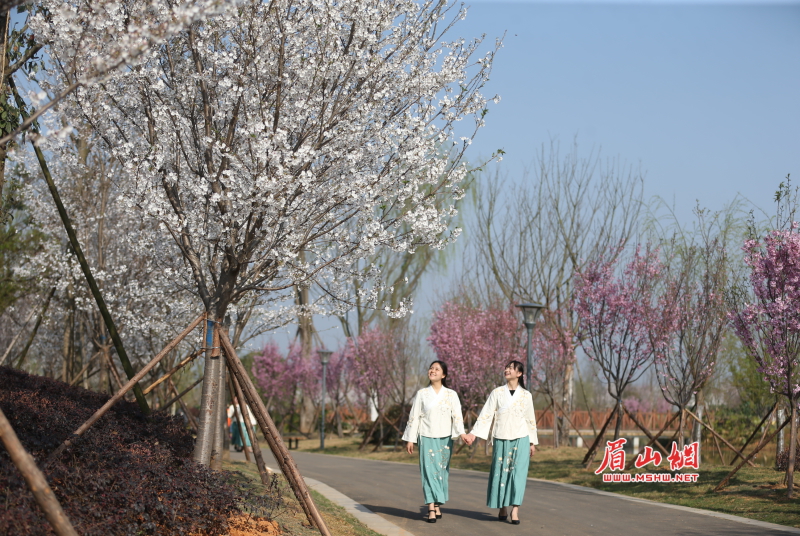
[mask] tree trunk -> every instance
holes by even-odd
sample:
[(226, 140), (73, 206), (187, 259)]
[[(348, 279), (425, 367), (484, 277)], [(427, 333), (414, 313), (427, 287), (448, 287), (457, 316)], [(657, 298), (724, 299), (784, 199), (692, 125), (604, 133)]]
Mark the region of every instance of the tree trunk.
[(215, 321), (207, 319), (205, 325), (205, 344), (206, 354), (200, 408), (200, 415), (197, 438), (193, 455), (194, 460), (203, 465), (210, 465), (216, 429), (217, 419), (216, 406), (219, 395), (220, 368), (222, 364), (220, 357), (219, 348), (215, 348), (213, 343)]
[(565, 380), (562, 395), (562, 400), (560, 406), (562, 413), (559, 424), (560, 434), (560, 439), (559, 444), (562, 445), (570, 446), (570, 425), (565, 416), (572, 413), (574, 405), (574, 379), (575, 373), (574, 364), (570, 364), (566, 369)]
[(680, 409), (679, 427), (678, 440), (678, 446), (681, 451), (684, 447), (684, 438), (685, 418), (685, 414), (684, 409), (682, 406)]
[[(312, 340), (314, 332), (313, 319), (310, 314), (305, 314), (306, 308), (310, 303), (309, 288), (305, 287), (296, 287), (296, 302), (300, 309), (300, 313), (298, 316), (298, 322), (297, 337), (300, 338), (302, 359), (306, 360), (311, 359), (312, 347)], [(314, 406), (313, 401), (309, 395), (301, 391), (300, 420), (300, 432), (307, 435), (315, 431)], [(304, 252), (301, 252), (299, 257), (301, 262), (305, 260)]]
[(617, 399), (616, 410), (616, 415), (617, 421), (616, 419), (614, 438), (615, 442), (619, 438), (621, 430), (621, 426), (623, 418), (622, 404), (621, 397)]
[[(211, 469), (219, 471), (222, 470), (222, 461), (229, 458), (229, 442), (226, 441), (228, 434), (226, 424), (227, 417), (226, 414), (227, 385), (225, 374), (227, 369), (222, 362), (220, 369), (218, 396), (215, 409), (216, 418), (215, 429), (216, 433), (214, 439), (210, 464)], [(215, 346), (219, 346), (218, 336), (215, 333)], [(228, 444), (228, 449), (225, 448)]]
[[(702, 457), (702, 431), (703, 429), (699, 422), (695, 421), (692, 434), (692, 442), (697, 442), (698, 446), (698, 462), (701, 463)], [(701, 421), (704, 417), (704, 408), (705, 404), (704, 397), (704, 393), (702, 389), (699, 389), (696, 395), (696, 414)]]
[[(785, 435), (782, 429), (777, 436), (776, 447), (776, 469), (777, 467), (777, 461), (779, 456), (785, 449)], [(776, 421), (776, 426), (784, 420), (784, 409), (778, 409), (775, 417)]]
[(793, 483), (794, 469), (796, 461), (797, 441), (797, 398), (793, 396), (789, 398), (791, 409), (791, 413), (789, 447), (789, 457), (787, 471), (787, 498), (793, 498)]
[(552, 402), (556, 401), (554, 396), (550, 403), (550, 407), (553, 408), (553, 448), (556, 449), (558, 448), (559, 439), (558, 435), (561, 427), (558, 424), (558, 411), (555, 404)]

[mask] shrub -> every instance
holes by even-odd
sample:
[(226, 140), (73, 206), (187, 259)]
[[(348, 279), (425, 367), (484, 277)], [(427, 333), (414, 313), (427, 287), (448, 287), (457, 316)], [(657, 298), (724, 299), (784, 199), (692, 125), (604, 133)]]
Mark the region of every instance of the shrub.
[[(79, 534), (103, 536), (145, 534), (173, 535), (195, 533), (209, 535), (227, 533), (227, 517), (239, 513), (236, 487), (228, 482), (227, 474), (213, 472), (191, 460), (193, 439), (178, 419), (158, 411), (145, 419), (136, 404), (120, 401), (73, 445), (46, 469), (45, 473), (54, 492)], [(39, 463), (110, 397), (69, 385), (55, 380), (31, 375), (5, 367), (0, 367), (0, 405), (23, 444)], [(48, 535), (52, 533), (48, 523), (6, 451), (0, 448), (0, 500), (6, 507), (0, 511), (0, 534)]]

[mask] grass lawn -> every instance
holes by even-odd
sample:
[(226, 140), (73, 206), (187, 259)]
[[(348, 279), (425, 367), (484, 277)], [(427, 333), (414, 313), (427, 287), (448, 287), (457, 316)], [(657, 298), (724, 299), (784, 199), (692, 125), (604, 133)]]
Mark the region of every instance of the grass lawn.
[[(253, 513), (276, 521), (284, 534), (303, 536), (318, 536), (319, 532), (310, 526), (299, 504), (295, 498), (288, 484), (282, 476), (278, 475), (275, 489), (271, 490), (262, 484), (255, 464), (235, 461), (227, 461), (222, 465), (225, 470), (233, 472), (240, 489), (244, 491), (243, 500), (246, 510), (250, 504), (248, 493), (254, 496), (276, 495), (278, 499), (268, 513), (262, 510), (253, 502)], [(347, 513), (344, 509), (313, 490), (309, 490), (332, 535), (337, 536), (381, 536)]]
[[(591, 469), (584, 469), (581, 462), (586, 450), (581, 448), (563, 447), (558, 450), (546, 447), (538, 450), (531, 464), (530, 477), (579, 485), (655, 501), (715, 511), (789, 526), (800, 527), (800, 498), (786, 499), (786, 487), (782, 484), (784, 474), (769, 467), (745, 467), (739, 471), (726, 489), (718, 493), (711, 491), (733, 467), (701, 464), (699, 471), (689, 470), (700, 475), (697, 483), (604, 483), (599, 475), (595, 475), (593, 471), (598, 467), (602, 458), (602, 450), (596, 457)], [(394, 452), (390, 447), (373, 453), (371, 445), (363, 452), (358, 452), (359, 440), (346, 438), (326, 437), (326, 454), (339, 455), (418, 464), (417, 454), (410, 456), (402, 448)], [(490, 461), (481, 444), (474, 457), (470, 460), (467, 447), (452, 457), (451, 467), (488, 472)], [(318, 440), (300, 441), (300, 450), (319, 453)], [(652, 466), (648, 466), (648, 472), (658, 472)], [(660, 467), (669, 466), (665, 459)], [(644, 471), (635, 469), (631, 472)]]

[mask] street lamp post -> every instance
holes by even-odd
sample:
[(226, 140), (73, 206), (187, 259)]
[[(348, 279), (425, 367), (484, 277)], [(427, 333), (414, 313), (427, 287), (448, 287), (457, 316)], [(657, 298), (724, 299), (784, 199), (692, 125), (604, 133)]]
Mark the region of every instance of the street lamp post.
[(320, 450), (324, 450), (325, 446), (325, 424), (326, 380), (326, 372), (328, 363), (333, 352), (331, 350), (321, 349), (318, 352), (322, 366), (322, 386), (321, 409), (320, 438)]
[(526, 372), (526, 385), (529, 390), (532, 386), (532, 353), (531, 348), (532, 330), (539, 316), (544, 308), (543, 305), (536, 303), (523, 303), (515, 305), (522, 310), (523, 316), (523, 322), (527, 330)]

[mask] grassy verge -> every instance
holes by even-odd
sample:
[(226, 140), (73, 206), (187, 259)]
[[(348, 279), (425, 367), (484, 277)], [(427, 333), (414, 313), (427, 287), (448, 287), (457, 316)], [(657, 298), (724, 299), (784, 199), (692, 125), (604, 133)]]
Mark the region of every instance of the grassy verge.
[[(287, 483), (281, 476), (277, 477), (275, 490), (271, 490), (262, 485), (256, 466), (244, 462), (230, 461), (224, 463), (224, 469), (232, 472), (238, 483), (240, 489), (245, 491), (243, 501), (246, 509), (252, 509), (257, 514), (266, 516), (277, 522), (283, 533), (300, 536), (318, 536), (319, 532), (308, 524), (307, 520)], [(311, 494), (329, 529), (334, 536), (380, 536), (348, 513), (344, 509), (311, 489)], [(248, 493), (255, 497), (273, 494), (279, 495), (279, 500), (274, 501), (275, 505), (270, 512), (261, 512), (259, 503), (249, 500)]]
[[(789, 526), (800, 527), (800, 499), (786, 499), (786, 488), (783, 484), (783, 474), (769, 467), (746, 467), (739, 471), (729, 487), (718, 494), (711, 490), (731, 471), (731, 466), (711, 465), (700, 465), (698, 483), (604, 483), (600, 476), (593, 474), (603, 456), (601, 451), (591, 469), (584, 469), (581, 463), (586, 449), (564, 447), (557, 450), (545, 447), (537, 451), (529, 472), (530, 477), (570, 483), (655, 501), (709, 510)], [(326, 454), (348, 456), (417, 464), (417, 455), (410, 456), (403, 450), (382, 449), (373, 453), (371, 445), (363, 452), (358, 451), (359, 441), (351, 439), (326, 438)], [(452, 457), (451, 467), (489, 472), (490, 457), (485, 455), (482, 445), (471, 459), (466, 448)], [(300, 450), (319, 453), (314, 440), (301, 441)], [(648, 466), (647, 472), (665, 472)], [(669, 466), (665, 460), (660, 466)], [(630, 472), (643, 472), (635, 469)]]

